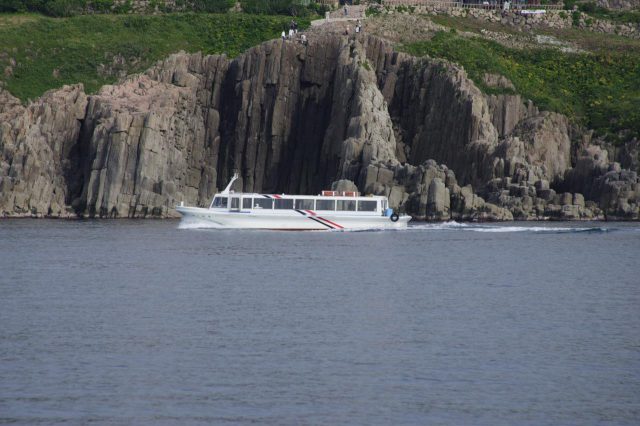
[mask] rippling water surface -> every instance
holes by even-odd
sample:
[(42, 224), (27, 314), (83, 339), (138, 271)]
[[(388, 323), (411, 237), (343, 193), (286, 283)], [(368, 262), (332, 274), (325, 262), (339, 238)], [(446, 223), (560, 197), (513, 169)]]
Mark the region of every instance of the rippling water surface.
[(225, 423), (306, 424), (393, 424), (563, 425), (638, 424), (640, 412), (640, 226), (614, 223), (579, 224), (419, 225), (404, 231), (368, 232), (277, 232), (180, 229), (176, 221), (18, 221), (0, 221), (0, 423), (38, 424), (221, 424)]

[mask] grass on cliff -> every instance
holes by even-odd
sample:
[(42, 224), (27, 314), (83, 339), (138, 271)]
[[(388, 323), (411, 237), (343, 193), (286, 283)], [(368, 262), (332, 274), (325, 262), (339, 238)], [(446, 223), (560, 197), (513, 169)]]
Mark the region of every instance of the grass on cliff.
[[(143, 71), (156, 61), (180, 50), (191, 52), (200, 51), (207, 54), (224, 53), (232, 57), (261, 42), (278, 37), (292, 17), (284, 16), (251, 15), (234, 13), (222, 14), (189, 14), (148, 15), (89, 15), (66, 18), (53, 18), (32, 14), (0, 15), (0, 80), (11, 93), (23, 100), (36, 98), (46, 91), (63, 85), (82, 82), (89, 93), (94, 92), (103, 85), (116, 81), (119, 71), (129, 73)], [(298, 22), (303, 29), (310, 24), (309, 18), (299, 18)]]
[(612, 137), (622, 130), (631, 130), (623, 139), (640, 135), (640, 51), (634, 49), (622, 52), (598, 52), (587, 54), (567, 54), (554, 49), (531, 49), (527, 50), (508, 48), (490, 40), (462, 37), (452, 32), (439, 32), (432, 39), (404, 45), (402, 49), (416, 56), (428, 55), (447, 59), (463, 66), (472, 80), (484, 91), (491, 93), (491, 89), (483, 86), (482, 77), (486, 72), (503, 74), (513, 82), (518, 93), (533, 101), (542, 109), (560, 112), (593, 129), (599, 134)]
[(484, 38), (491, 38), (482, 34), (486, 30), (503, 35), (507, 40), (504, 45), (509, 45), (509, 39), (533, 39), (537, 35), (550, 35), (562, 42), (568, 42), (583, 50), (599, 53), (607, 53), (613, 51), (624, 51), (635, 50), (640, 52), (640, 40), (612, 34), (602, 33), (575, 28), (539, 28), (529, 31), (519, 31), (518, 28), (503, 24), (499, 22), (491, 22), (471, 17), (456, 17), (445, 15), (429, 15), (424, 18), (446, 27), (459, 31), (475, 33)]

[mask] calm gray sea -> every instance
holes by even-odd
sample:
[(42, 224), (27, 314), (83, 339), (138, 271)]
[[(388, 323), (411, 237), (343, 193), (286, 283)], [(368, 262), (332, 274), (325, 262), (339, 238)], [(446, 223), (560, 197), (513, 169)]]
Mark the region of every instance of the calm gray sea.
[(473, 225), (453, 224), (415, 226), (406, 231), (362, 232), (294, 232), (179, 229), (178, 221), (90, 221), (0, 220), (0, 423), (178, 425), (204, 424), (511, 425), (637, 425), (640, 421), (640, 225), (614, 223)]

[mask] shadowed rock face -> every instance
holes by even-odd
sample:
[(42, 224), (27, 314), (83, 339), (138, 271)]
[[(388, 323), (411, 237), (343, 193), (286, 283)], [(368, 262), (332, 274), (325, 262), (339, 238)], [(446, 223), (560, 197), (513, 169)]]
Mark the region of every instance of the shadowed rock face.
[(217, 189), (223, 187), (235, 170), (240, 173), (242, 190), (269, 193), (316, 193), (341, 179), (348, 187), (353, 181), (362, 192), (388, 195), (391, 203), (419, 218), (434, 220), (459, 219), (478, 220), (559, 217), (588, 218), (601, 214), (593, 204), (587, 207), (581, 194), (557, 198), (548, 184), (562, 186), (566, 175), (571, 192), (590, 191), (588, 196), (614, 210), (623, 205), (626, 218), (637, 217), (637, 194), (631, 189), (637, 176), (624, 174), (609, 177), (607, 183), (626, 179), (627, 184), (596, 184), (583, 176), (567, 175), (572, 168), (568, 122), (560, 115), (538, 111), (530, 102), (525, 105), (518, 95), (484, 96), (460, 68), (445, 62), (416, 58), (395, 52), (389, 44), (375, 37), (350, 38), (327, 34), (309, 37), (309, 45), (278, 40), (258, 45), (232, 61), (223, 56), (175, 53), (141, 75), (132, 76), (87, 98), (80, 85), (49, 92), (26, 108), (4, 92), (0, 92), (0, 213), (12, 216), (30, 215), (123, 217), (176, 216), (174, 206), (180, 202), (206, 206)]

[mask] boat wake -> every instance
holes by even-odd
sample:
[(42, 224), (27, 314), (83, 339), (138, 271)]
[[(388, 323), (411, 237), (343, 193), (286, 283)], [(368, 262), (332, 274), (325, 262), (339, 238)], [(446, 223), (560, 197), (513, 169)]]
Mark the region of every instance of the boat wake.
[(409, 224), (408, 228), (392, 229), (376, 229), (341, 231), (338, 232), (373, 232), (386, 231), (409, 232), (432, 231), (459, 231), (489, 233), (504, 233), (525, 232), (541, 234), (587, 233), (602, 233), (614, 231), (614, 228), (585, 226), (579, 227), (555, 226), (548, 223), (536, 226), (524, 225), (520, 226), (516, 225), (485, 224), (469, 223), (461, 223), (453, 221), (439, 223), (431, 223)]
[(613, 230), (612, 228), (603, 227), (585, 226), (580, 227), (554, 226), (551, 224), (539, 225), (535, 226), (525, 225), (520, 226), (516, 225), (482, 224), (466, 224), (453, 221), (439, 224), (423, 224), (411, 225), (406, 229), (411, 231), (430, 230), (457, 230), (474, 232), (493, 233), (506, 233), (521, 232), (557, 234), (562, 233), (600, 233), (609, 232)]
[[(520, 233), (524, 232), (540, 234), (559, 234), (582, 233), (604, 233), (614, 231), (615, 228), (591, 226), (572, 227), (564, 226), (554, 226), (548, 223), (534, 226), (528, 225), (509, 225), (491, 224), (461, 223), (453, 221), (439, 223), (429, 223), (409, 224), (407, 228), (399, 228), (395, 229), (385, 228), (361, 229), (325, 230), (328, 232), (380, 232), (384, 231), (407, 232), (442, 231), (458, 231), (488, 233)], [(189, 217), (191, 218), (183, 218), (178, 225), (178, 229), (222, 229), (217, 225), (209, 221)]]

